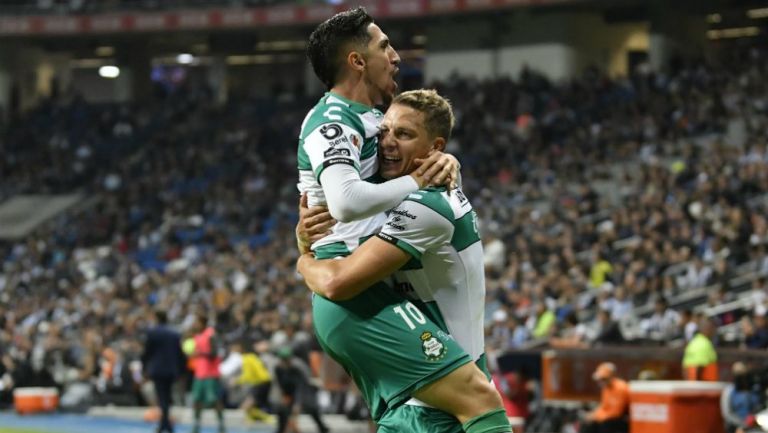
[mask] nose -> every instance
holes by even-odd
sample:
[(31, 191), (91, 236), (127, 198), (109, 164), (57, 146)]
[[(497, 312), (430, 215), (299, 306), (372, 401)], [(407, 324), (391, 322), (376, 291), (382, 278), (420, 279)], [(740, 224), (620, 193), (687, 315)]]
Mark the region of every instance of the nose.
[(391, 47), (390, 46), (391, 52), (390, 56), (392, 64), (396, 65), (396, 66), (400, 64), (401, 60), (399, 55), (395, 49)]
[(379, 135), (379, 145), (383, 148), (390, 148), (395, 144), (391, 134), (387, 131), (382, 131)]

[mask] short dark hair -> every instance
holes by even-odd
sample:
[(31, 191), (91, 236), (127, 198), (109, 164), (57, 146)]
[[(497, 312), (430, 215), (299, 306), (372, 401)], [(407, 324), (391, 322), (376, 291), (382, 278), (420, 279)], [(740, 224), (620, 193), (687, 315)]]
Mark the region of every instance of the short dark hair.
[(371, 41), (367, 30), (368, 26), (373, 23), (373, 19), (363, 7), (357, 7), (337, 14), (317, 26), (310, 36), (307, 49), (307, 56), (317, 77), (330, 89), (334, 86), (342, 68), (343, 60), (340, 52), (349, 42), (366, 45)]
[(164, 325), (168, 323), (168, 316), (165, 310), (155, 310), (155, 316), (158, 323)]

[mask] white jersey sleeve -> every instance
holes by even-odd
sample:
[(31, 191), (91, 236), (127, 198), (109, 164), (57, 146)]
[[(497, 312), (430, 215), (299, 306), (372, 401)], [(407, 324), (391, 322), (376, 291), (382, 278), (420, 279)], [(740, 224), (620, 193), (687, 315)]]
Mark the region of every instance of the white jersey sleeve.
[(321, 173), (322, 184), (327, 206), (332, 216), (339, 221), (346, 222), (358, 220), (383, 212), (395, 206), (410, 193), (418, 190), (418, 183), (410, 176), (404, 176), (379, 184), (370, 183), (362, 180), (359, 173), (350, 166), (342, 164), (338, 164), (328, 168)]
[(304, 149), (309, 159), (315, 178), (319, 183), (321, 173), (327, 168), (333, 165), (342, 164), (354, 167), (356, 171), (360, 172), (360, 151), (363, 141), (361, 135), (354, 129), (342, 123), (327, 123), (318, 127), (304, 138)]
[(453, 223), (438, 212), (421, 202), (406, 200), (391, 211), (386, 222), (379, 233), (378, 237), (402, 249), (418, 260), (429, 249), (442, 245), (451, 239), (454, 229)]

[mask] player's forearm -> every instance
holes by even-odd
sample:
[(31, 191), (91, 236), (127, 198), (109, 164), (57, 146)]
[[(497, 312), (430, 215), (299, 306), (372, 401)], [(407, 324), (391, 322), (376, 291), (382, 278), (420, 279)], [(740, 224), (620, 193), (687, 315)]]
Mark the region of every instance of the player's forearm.
[(345, 270), (349, 266), (344, 266), (343, 260), (317, 260), (310, 254), (304, 254), (299, 259), (297, 266), (299, 273), (301, 273), (308, 287), (314, 292), (331, 300), (336, 301), (351, 299), (363, 291), (367, 286), (355, 282)]
[(420, 185), (410, 176), (405, 176), (379, 184), (374, 184), (361, 180), (359, 174), (352, 166), (340, 164), (326, 168), (321, 175), (321, 181), (330, 213), (337, 221), (348, 222), (363, 219), (385, 211), (396, 206), (409, 194), (418, 190)]

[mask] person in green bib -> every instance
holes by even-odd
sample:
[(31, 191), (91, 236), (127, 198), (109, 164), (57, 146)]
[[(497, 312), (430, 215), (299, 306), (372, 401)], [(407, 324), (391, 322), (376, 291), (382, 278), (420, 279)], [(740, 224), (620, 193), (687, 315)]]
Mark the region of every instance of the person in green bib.
[(699, 330), (696, 334), (686, 346), (683, 361), (684, 375), (686, 380), (713, 381), (717, 381), (719, 376), (717, 363), (718, 357), (713, 342), (717, 329), (716, 324), (711, 318), (703, 318), (699, 324)]

